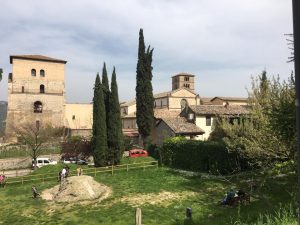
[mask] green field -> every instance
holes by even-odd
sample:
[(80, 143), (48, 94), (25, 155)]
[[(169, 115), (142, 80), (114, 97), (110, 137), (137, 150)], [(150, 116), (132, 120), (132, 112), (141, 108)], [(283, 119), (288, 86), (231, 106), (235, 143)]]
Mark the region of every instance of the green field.
[[(204, 174), (194, 174), (177, 172), (167, 168), (134, 169), (127, 171), (116, 171), (113, 176), (109, 173), (96, 174), (96, 180), (112, 188), (113, 192), (112, 196), (100, 203), (94, 201), (90, 204), (50, 203), (40, 199), (31, 199), (31, 183), (19, 184), (10, 184), (0, 190), (1, 209), (0, 214), (0, 224), (72, 224), (134, 225), (135, 208), (142, 207), (142, 223), (146, 225), (153, 225), (166, 224), (170, 225), (189, 224), (206, 224), (210, 225), (233, 224), (238, 220), (246, 224), (250, 224), (258, 220), (259, 215), (268, 213), (273, 214), (275, 210), (287, 206), (293, 202), (297, 188), (296, 175), (292, 174), (279, 176), (256, 172), (228, 177), (215, 177)], [(258, 186), (249, 205), (232, 208), (219, 206), (217, 203), (231, 186), (248, 190), (249, 186), (249, 179), (254, 179)], [(60, 165), (44, 167), (34, 172), (34, 174), (52, 173), (56, 174), (64, 165)], [(34, 182), (40, 191), (58, 184), (54, 181)], [(186, 207), (192, 207), (193, 213), (193, 221), (185, 221), (185, 213)], [(125, 159), (124, 163), (138, 162), (142, 159)], [(76, 165), (72, 165), (71, 170), (75, 169)], [(293, 219), (294, 225), (297, 219)], [(148, 161), (153, 160), (148, 157)]]

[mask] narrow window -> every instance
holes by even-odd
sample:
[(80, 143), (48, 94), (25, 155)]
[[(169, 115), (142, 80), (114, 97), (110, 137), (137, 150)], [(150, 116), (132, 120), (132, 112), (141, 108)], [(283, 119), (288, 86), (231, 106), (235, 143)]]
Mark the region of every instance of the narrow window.
[(34, 113), (42, 113), (43, 107), (41, 102), (40, 101), (36, 101), (35, 103), (34, 101)]
[(45, 77), (45, 72), (42, 68), (42, 70), (40, 70), (40, 75), (41, 77)]
[(34, 69), (31, 70), (31, 75), (34, 76), (36, 76), (36, 70)]
[(40, 93), (45, 93), (45, 87), (42, 83), (42, 85), (40, 85)]
[(38, 119), (36, 122), (36, 129), (39, 130), (40, 128), (40, 121)]
[(24, 93), (24, 86), (22, 86), (22, 93)]
[(162, 100), (161, 99), (161, 109), (163, 104)]
[(9, 73), (8, 80), (8, 82), (12, 82), (13, 80), (13, 74), (11, 73)]
[(75, 120), (75, 115), (73, 115), (72, 118), (72, 120)]
[(206, 116), (206, 126), (211, 126), (211, 116)]

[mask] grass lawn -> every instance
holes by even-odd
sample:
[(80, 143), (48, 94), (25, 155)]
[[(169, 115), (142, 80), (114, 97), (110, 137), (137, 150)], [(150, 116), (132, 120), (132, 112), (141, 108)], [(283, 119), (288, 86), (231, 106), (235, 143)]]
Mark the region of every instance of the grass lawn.
[[(113, 192), (112, 196), (100, 203), (96, 202), (86, 205), (62, 203), (50, 203), (40, 199), (31, 199), (31, 183), (19, 184), (11, 184), (0, 190), (1, 209), (0, 214), (0, 224), (26, 224), (30, 225), (37, 224), (75, 224), (134, 225), (135, 207), (142, 207), (142, 223), (146, 225), (156, 225), (203, 224), (212, 225), (233, 224), (239, 217), (245, 223), (255, 222), (261, 213), (272, 213), (284, 205), (288, 205), (295, 198), (294, 194), (297, 190), (296, 174), (292, 174), (284, 176), (266, 176), (260, 173), (254, 174), (252, 173), (227, 177), (227, 181), (222, 178), (212, 177), (205, 175), (188, 176), (167, 168), (154, 168), (139, 169), (124, 171), (117, 171), (113, 176), (109, 173), (101, 173), (95, 177), (96, 181), (100, 182), (112, 188)], [(252, 198), (249, 205), (233, 208), (217, 206), (217, 203), (231, 186), (242, 188), (248, 190), (247, 181), (255, 177), (258, 187), (254, 194), (259, 198)], [(62, 168), (62, 164), (44, 167), (34, 172), (37, 174), (53, 172), (55, 174)], [(39, 182), (35, 183), (39, 191), (55, 186), (57, 181), (48, 181), (44, 183)], [(184, 221), (186, 207), (192, 207), (193, 213), (193, 221)], [(152, 158), (140, 159), (124, 159), (123, 163), (139, 162), (145, 160), (151, 162)], [(76, 165), (71, 165), (71, 170), (76, 168)]]

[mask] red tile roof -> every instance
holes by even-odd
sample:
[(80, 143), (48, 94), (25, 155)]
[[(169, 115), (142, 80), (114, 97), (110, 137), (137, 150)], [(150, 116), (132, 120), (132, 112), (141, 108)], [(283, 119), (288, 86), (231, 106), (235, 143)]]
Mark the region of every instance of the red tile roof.
[(11, 65), (14, 58), (17, 59), (33, 60), (38, 61), (46, 61), (51, 62), (62, 63), (66, 64), (67, 62), (67, 61), (59, 59), (52, 58), (47, 56), (39, 55), (11, 55), (10, 57), (10, 61)]

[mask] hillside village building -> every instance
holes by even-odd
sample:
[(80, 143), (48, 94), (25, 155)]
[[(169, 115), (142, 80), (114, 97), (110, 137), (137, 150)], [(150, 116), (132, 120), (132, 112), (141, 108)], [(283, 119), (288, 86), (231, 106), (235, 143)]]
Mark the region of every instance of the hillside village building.
[[(5, 135), (6, 141), (11, 141), (15, 134), (15, 129), (22, 124), (31, 123), (35, 123), (37, 126), (42, 123), (50, 124), (55, 127), (66, 127), (69, 135), (91, 136), (93, 116), (92, 115), (93, 111), (92, 104), (76, 104), (66, 103), (65, 96), (65, 66), (67, 61), (40, 55), (12, 55), (9, 60), (12, 65), (12, 73), (9, 74), (8, 85), (8, 104)], [(154, 114), (156, 121), (152, 134), (152, 138), (155, 143), (160, 144), (166, 137), (182, 135), (188, 138), (204, 140), (208, 138), (210, 133), (213, 119), (216, 115), (229, 115), (235, 117), (247, 113), (247, 109), (244, 107), (247, 103), (247, 98), (235, 98), (225, 97), (203, 98), (198, 95), (195, 91), (195, 75), (185, 73), (181, 73), (172, 77), (172, 90), (154, 95)], [(124, 135), (133, 138), (138, 138), (138, 131), (136, 123), (136, 102), (133, 100), (125, 103), (121, 103), (121, 111), (123, 130)]]

